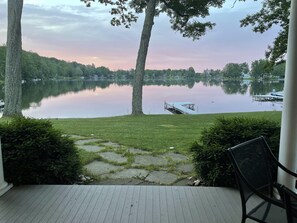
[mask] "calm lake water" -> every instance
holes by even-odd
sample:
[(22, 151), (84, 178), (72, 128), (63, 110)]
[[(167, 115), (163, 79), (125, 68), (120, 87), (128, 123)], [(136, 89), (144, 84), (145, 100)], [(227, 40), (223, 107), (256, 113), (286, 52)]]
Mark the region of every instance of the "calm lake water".
[[(73, 81), (71, 82), (54, 82), (27, 84), (23, 85), (23, 115), (36, 118), (67, 118), (78, 117), (83, 118), (88, 117), (107, 117), (112, 116), (127, 115), (131, 113), (132, 86), (121, 84), (95, 82)], [(143, 89), (143, 111), (147, 114), (172, 114), (164, 109), (164, 102), (190, 102), (194, 103), (197, 114), (262, 111), (282, 111), (282, 102), (258, 102), (253, 100), (253, 95), (258, 94), (265, 94), (275, 89), (279, 91), (283, 89), (283, 83), (251, 83), (229, 82), (212, 84), (199, 82), (189, 85), (179, 85), (177, 84), (168, 86), (164, 85), (145, 85)]]

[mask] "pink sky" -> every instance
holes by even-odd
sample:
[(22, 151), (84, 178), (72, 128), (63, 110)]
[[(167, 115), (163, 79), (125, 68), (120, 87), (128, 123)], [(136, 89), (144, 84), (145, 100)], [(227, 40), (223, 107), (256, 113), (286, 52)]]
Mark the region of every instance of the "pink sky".
[[(86, 64), (94, 64), (98, 66), (106, 66), (113, 70), (134, 68), (136, 59), (143, 19), (141, 14), (139, 21), (129, 29), (121, 27), (112, 27), (109, 22), (110, 16), (107, 9), (96, 3), (91, 8), (87, 8), (78, 0), (54, 0), (50, 1), (42, 0), (26, 0), (24, 6), (22, 21), (23, 49), (33, 51), (43, 56), (54, 57), (68, 61), (75, 61)], [(195, 41), (185, 38), (171, 30), (167, 17), (163, 15), (155, 19), (155, 24), (153, 29), (147, 61), (146, 69), (186, 69), (192, 66), (197, 72), (201, 72), (205, 69), (222, 69), (224, 65), (231, 62), (238, 63), (249, 62), (263, 58), (268, 45), (272, 43), (278, 31), (277, 27), (266, 33), (262, 34), (253, 33), (251, 27), (240, 28), (239, 20), (243, 18), (248, 14), (258, 11), (261, 6), (259, 2), (250, 1), (244, 2), (237, 2), (232, 9), (233, 0), (227, 0), (223, 8), (212, 10), (209, 20), (217, 24), (214, 29), (208, 32), (201, 40)], [(4, 44), (6, 40), (6, 27), (7, 19), (6, 8), (7, 0), (0, 0), (0, 44)]]

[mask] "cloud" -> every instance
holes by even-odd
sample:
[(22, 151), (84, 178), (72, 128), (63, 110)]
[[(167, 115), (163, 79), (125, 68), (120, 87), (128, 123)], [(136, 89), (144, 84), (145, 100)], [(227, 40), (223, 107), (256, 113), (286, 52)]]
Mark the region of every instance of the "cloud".
[[(85, 7), (82, 2), (69, 0), (50, 1), (46, 0), (26, 0), (24, 5), (22, 21), (23, 45), (24, 50), (31, 50), (45, 56), (55, 57), (69, 61), (75, 61), (89, 64), (93, 63), (98, 66), (106, 66), (112, 69), (129, 69), (135, 67), (135, 63), (141, 34), (144, 16), (140, 15), (138, 22), (129, 29), (121, 27), (112, 27), (109, 20), (113, 17), (109, 14), (110, 9), (98, 3), (94, 3), (90, 8)], [(265, 50), (277, 34), (277, 28), (261, 35), (253, 33), (250, 27), (240, 28), (239, 21), (249, 13), (256, 12), (260, 7), (259, 2), (250, 1), (242, 2), (237, 1), (232, 9), (233, 0), (228, 0), (223, 9), (211, 9), (211, 16), (205, 19), (216, 23), (215, 27), (199, 40), (194, 42), (189, 39), (182, 37), (180, 33), (174, 32), (170, 27), (169, 19), (163, 14), (156, 18), (152, 33), (146, 67), (151, 69), (186, 68), (192, 66), (198, 71), (202, 71), (207, 68), (222, 69), (227, 62), (250, 62), (256, 59), (263, 58)], [(6, 7), (7, 1), (1, 0), (0, 5), (0, 43), (6, 42)]]
[[(61, 51), (69, 51), (73, 54), (75, 51), (79, 54), (87, 54), (94, 55), (96, 50), (104, 48), (107, 46), (120, 47), (120, 42), (126, 39), (125, 36), (121, 37), (115, 28), (109, 25), (108, 11), (100, 9), (95, 9), (88, 12), (89, 8), (75, 6), (67, 7), (56, 7), (40, 8), (39, 6), (31, 5), (25, 5), (23, 16), (23, 38), (26, 46), (30, 48), (35, 46), (36, 44), (39, 48), (42, 44), (44, 49), (49, 48), (58, 52)], [(93, 13), (99, 16), (92, 16)]]

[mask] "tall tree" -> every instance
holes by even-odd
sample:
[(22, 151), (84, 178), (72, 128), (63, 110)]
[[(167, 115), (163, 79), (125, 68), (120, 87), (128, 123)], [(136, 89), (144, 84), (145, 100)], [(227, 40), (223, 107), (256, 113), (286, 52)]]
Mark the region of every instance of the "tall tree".
[(155, 13), (156, 3), (157, 0), (149, 0), (145, 14), (145, 18), (143, 26), (138, 54), (137, 58), (136, 65), (134, 80), (133, 84), (132, 101), (132, 115), (136, 115), (143, 114), (142, 107), (142, 92), (144, 75), (145, 69), (146, 59), (148, 51), (149, 43), (151, 35), (152, 28), (153, 26)]
[(6, 66), (5, 71), (5, 105), (3, 113), (3, 116), (11, 116), (22, 115), (21, 99), (22, 95), (22, 90), (21, 62), (22, 44), (21, 37), (21, 20), (23, 5), (23, 0), (8, 0), (8, 15), (7, 38)]
[(268, 50), (266, 52), (266, 58), (270, 60), (272, 64), (276, 62), (282, 62), (286, 54), (287, 48), (287, 44), (289, 24), (290, 6), (291, 0), (263, 0), (262, 5), (262, 9), (258, 12), (252, 15), (248, 15), (246, 18), (241, 20), (241, 26), (245, 27), (250, 25), (253, 27), (253, 31), (256, 32), (263, 33), (267, 31), (275, 25), (278, 25), (280, 28), (278, 35), (275, 39), (272, 46), (268, 46)]
[[(225, 0), (189, 0), (185, 1), (175, 0), (99, 0), (99, 2), (116, 5), (117, 7), (111, 10), (111, 13), (115, 15), (119, 15), (119, 18), (112, 18), (112, 25), (119, 25), (123, 24), (127, 27), (130, 27), (131, 22), (135, 22), (138, 18), (129, 10), (132, 9), (137, 13), (142, 13), (145, 9), (145, 17), (136, 64), (135, 75), (133, 85), (132, 110), (132, 115), (139, 115), (143, 114), (142, 107), (142, 91), (146, 60), (152, 28), (154, 23), (154, 17), (165, 12), (170, 19), (171, 27), (172, 29), (181, 33), (184, 37), (188, 37), (196, 40), (205, 34), (207, 29), (212, 29), (215, 24), (210, 22), (201, 22), (197, 20), (198, 16), (203, 18), (209, 15), (209, 7), (221, 7)], [(89, 6), (91, 0), (82, 0)]]

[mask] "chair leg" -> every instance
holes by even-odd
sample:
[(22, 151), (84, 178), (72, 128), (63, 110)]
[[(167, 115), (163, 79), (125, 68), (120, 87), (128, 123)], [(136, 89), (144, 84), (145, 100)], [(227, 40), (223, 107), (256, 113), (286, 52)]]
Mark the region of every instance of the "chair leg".
[(246, 208), (245, 204), (241, 204), (243, 205), (242, 212), (242, 218), (241, 223), (245, 223), (246, 221), (247, 216), (246, 213)]
[(243, 217), (241, 223), (245, 223), (246, 222), (246, 218)]

